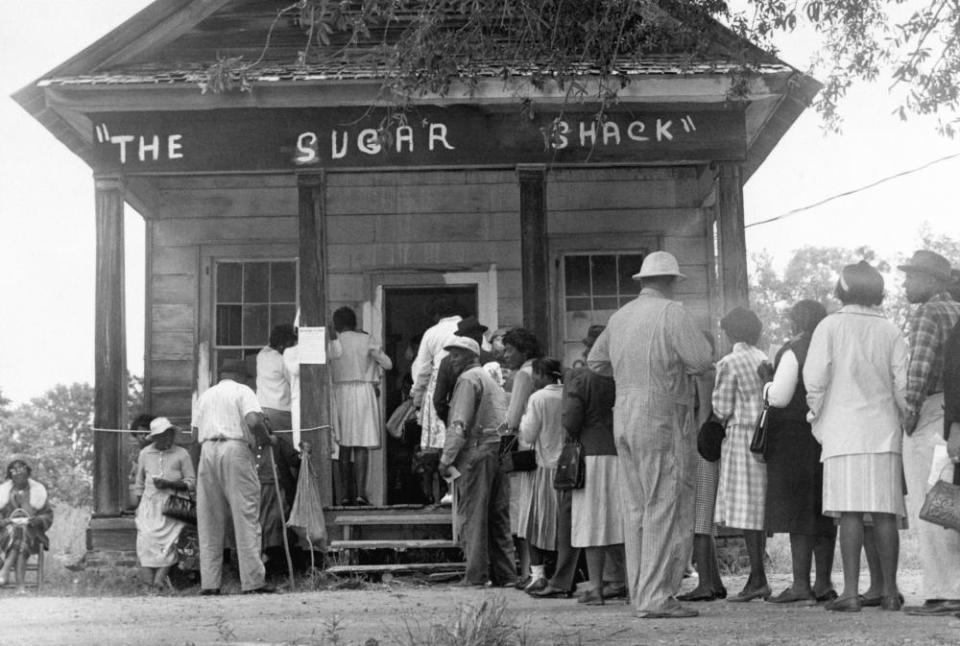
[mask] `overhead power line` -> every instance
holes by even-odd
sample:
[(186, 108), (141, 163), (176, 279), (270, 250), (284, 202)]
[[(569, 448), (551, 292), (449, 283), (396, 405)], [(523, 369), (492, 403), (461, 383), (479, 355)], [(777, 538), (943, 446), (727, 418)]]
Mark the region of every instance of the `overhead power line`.
[(750, 223), (744, 226), (748, 228), (777, 221), (788, 217), (817, 207), (840, 198), (855, 194), (877, 186), (886, 182), (921, 171), (932, 166), (954, 158), (960, 157), (960, 153), (956, 153), (930, 161), (918, 167), (910, 169), (888, 176), (866, 185), (828, 197), (812, 204), (794, 209), (776, 216)]

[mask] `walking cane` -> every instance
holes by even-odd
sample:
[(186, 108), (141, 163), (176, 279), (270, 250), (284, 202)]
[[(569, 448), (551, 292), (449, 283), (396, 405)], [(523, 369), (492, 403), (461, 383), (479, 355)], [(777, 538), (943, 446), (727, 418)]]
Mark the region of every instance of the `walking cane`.
[(268, 444), (269, 457), (274, 481), (274, 485), (277, 497), (277, 504), (280, 512), (283, 542), (288, 569), (288, 573), (291, 591), (295, 590), (294, 572), (287, 534), (286, 520), (283, 508), (283, 496), (279, 482), (277, 469), (274, 457), (273, 446)]

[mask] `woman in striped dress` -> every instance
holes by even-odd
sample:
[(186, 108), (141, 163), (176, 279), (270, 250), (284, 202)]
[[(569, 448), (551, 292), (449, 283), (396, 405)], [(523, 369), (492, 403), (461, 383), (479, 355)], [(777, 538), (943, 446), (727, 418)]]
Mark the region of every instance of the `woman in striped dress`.
[(716, 501), (715, 520), (718, 525), (742, 529), (752, 570), (745, 586), (739, 594), (728, 598), (731, 602), (743, 602), (771, 596), (763, 564), (765, 544), (764, 513), (766, 489), (766, 467), (753, 456), (749, 450), (755, 424), (762, 407), (762, 383), (757, 369), (766, 359), (766, 355), (756, 347), (763, 326), (755, 313), (742, 307), (736, 307), (721, 320), (721, 327), (733, 345), (732, 352), (717, 362), (716, 383), (712, 399), (714, 415), (726, 423), (726, 435), (721, 448), (720, 478)]
[(526, 589), (531, 593), (546, 587), (545, 564), (547, 552), (557, 551), (558, 496), (553, 484), (556, 467), (563, 444), (564, 432), (562, 426), (562, 366), (558, 360), (550, 358), (535, 359), (532, 365), (535, 392), (529, 398), (526, 409), (520, 423), (520, 439), (525, 443), (533, 446), (536, 453), (537, 467), (531, 479), (523, 481), (520, 502), (519, 526), (526, 529), (525, 535), (530, 549), (532, 580)]
[(906, 408), (906, 382), (908, 351), (899, 329), (878, 310), (883, 298), (884, 282), (879, 272), (865, 261), (842, 268), (835, 294), (844, 307), (824, 319), (813, 333), (803, 371), (813, 435), (822, 444), (824, 516), (839, 517), (844, 589), (840, 597), (826, 604), (830, 611), (857, 612), (862, 608), (858, 590), (865, 515), (870, 514), (882, 580), (881, 609), (898, 611), (902, 605), (896, 582), (899, 547), (899, 521), (905, 516), (900, 415)]

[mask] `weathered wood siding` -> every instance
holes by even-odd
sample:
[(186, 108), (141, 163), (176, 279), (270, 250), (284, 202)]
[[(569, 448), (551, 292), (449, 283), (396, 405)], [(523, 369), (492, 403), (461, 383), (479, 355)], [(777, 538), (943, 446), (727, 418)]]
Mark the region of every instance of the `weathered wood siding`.
[[(349, 305), (358, 311), (375, 296), (370, 274), (408, 271), (435, 272), (439, 283), (442, 271), (486, 271), (491, 262), (497, 265), (498, 325), (516, 325), (522, 321), (520, 255), (519, 184), (513, 169), (342, 173), (327, 174), (328, 309)], [(210, 342), (210, 277), (205, 274), (209, 257), (252, 258), (269, 252), (286, 257), (297, 256), (297, 190), (294, 176), (157, 177), (154, 182), (162, 205), (149, 224), (152, 245), (148, 270), (148, 305), (147, 386), (151, 411), (180, 419), (188, 419), (203, 341)], [(679, 295), (706, 328), (710, 317), (710, 280), (708, 270), (712, 258), (706, 213), (701, 207), (713, 181), (695, 168), (554, 169), (547, 174), (547, 227), (552, 249), (634, 249), (662, 242), (663, 248), (677, 255), (688, 280), (681, 284)]]
[(629, 250), (647, 247), (652, 251), (660, 243), (662, 249), (675, 255), (687, 279), (678, 285), (678, 296), (697, 318), (698, 324), (709, 330), (711, 313), (710, 301), (712, 252), (707, 210), (701, 207), (712, 189), (713, 175), (699, 167), (635, 168), (579, 169), (554, 170), (549, 174), (547, 188), (548, 230), (554, 250), (589, 249)]

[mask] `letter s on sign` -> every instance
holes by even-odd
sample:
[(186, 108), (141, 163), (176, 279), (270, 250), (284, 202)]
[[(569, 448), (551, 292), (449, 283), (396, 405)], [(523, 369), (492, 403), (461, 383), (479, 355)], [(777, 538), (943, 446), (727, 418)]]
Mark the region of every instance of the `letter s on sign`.
[(317, 162), (317, 144), (318, 140), (316, 134), (312, 132), (304, 132), (299, 135), (297, 141), (297, 155), (295, 158), (295, 163), (302, 164), (307, 164)]

